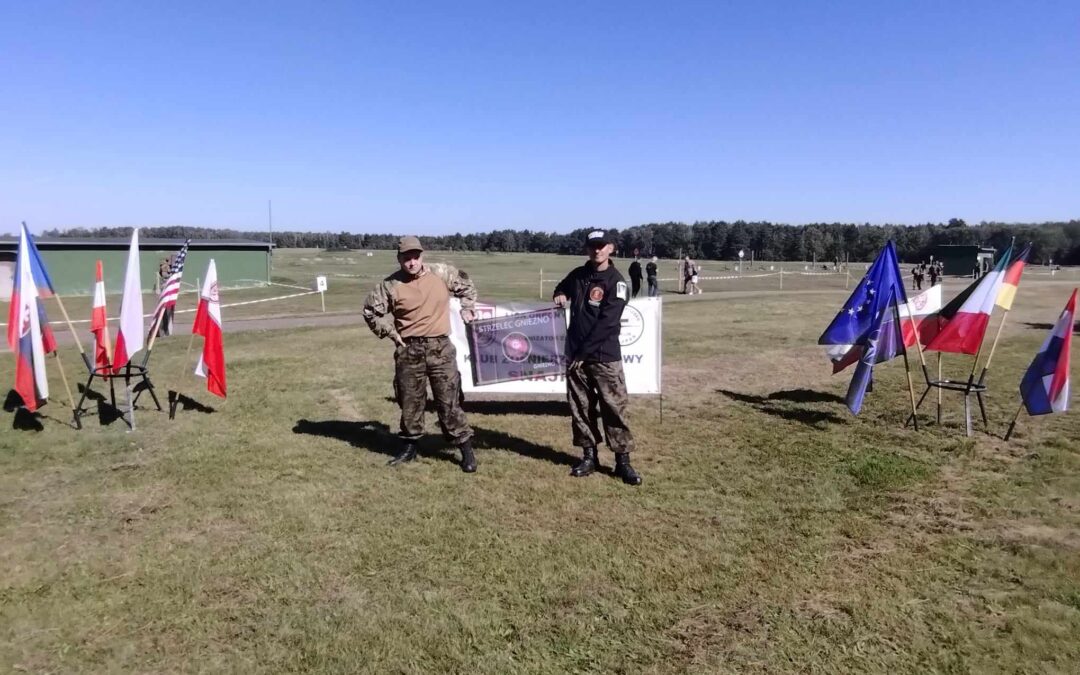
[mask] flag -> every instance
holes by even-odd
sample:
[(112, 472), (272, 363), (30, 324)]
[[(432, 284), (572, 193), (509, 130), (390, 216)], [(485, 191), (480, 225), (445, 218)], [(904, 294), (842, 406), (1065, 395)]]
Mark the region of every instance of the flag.
[(16, 360), (14, 389), (22, 399), (27, 410), (36, 412), (40, 402), (47, 400), (49, 395), (45, 366), (45, 355), (56, 350), (55, 339), (49, 326), (42, 301), (43, 295), (52, 294), (51, 282), (33, 243), (32, 239), (24, 223), (21, 231), (9, 315), (8, 339)]
[(858, 284), (845, 304), (818, 340), (818, 344), (827, 346), (826, 352), (833, 364), (833, 373), (838, 372), (860, 359), (867, 336), (878, 320), (872, 309), (878, 306), (883, 298), (894, 297), (898, 303), (907, 303), (907, 297), (897, 259), (895, 245), (890, 240), (867, 271), (866, 275)]
[(904, 352), (905, 347), (901, 328), (896, 321), (893, 307), (896, 303), (895, 288), (889, 294), (885, 302), (878, 301), (872, 310), (874, 319), (869, 331), (862, 341), (859, 359), (845, 398), (846, 403), (853, 414), (859, 414), (867, 387), (871, 380), (874, 365), (887, 361)]
[(1018, 257), (1012, 261), (1004, 275), (1003, 281), (996, 302), (997, 306), (1009, 311), (1013, 303), (1026, 262), (1031, 250), (1031, 245), (1029, 244)]
[(109, 336), (106, 311), (106, 294), (103, 280), (102, 261), (97, 259), (96, 266), (96, 280), (94, 288), (94, 295), (91, 322), (91, 331), (94, 335), (95, 345), (95, 368), (106, 368), (110, 365), (109, 350)]
[(154, 312), (154, 319), (151, 324), (165, 320), (163, 313), (169, 309), (175, 307), (180, 290), (180, 284), (187, 253), (191, 240), (187, 239), (169, 267), (169, 274), (162, 286), (157, 305)]
[[(20, 233), (20, 254), (23, 247), (27, 247), (29, 259), (28, 265), (32, 275), (38, 298), (46, 298), (55, 295), (53, 285), (31, 235), (23, 222)], [(18, 268), (20, 256), (17, 260), (11, 299), (9, 307), (8, 326), (8, 345), (14, 352), (19, 336), (17, 327), (19, 318), (18, 288), (19, 272)], [(52, 332), (45, 320), (41, 322), (43, 332), (43, 338), (52, 341)]]
[(942, 308), (942, 285), (935, 285), (913, 297), (905, 304), (899, 306), (905, 348), (915, 346), (917, 333), (921, 344), (925, 346), (937, 335), (939, 324), (939, 313)]
[(195, 370), (196, 374), (207, 379), (207, 388), (209, 392), (222, 398), (226, 398), (226, 374), (222, 335), (222, 323), (215, 261), (211, 259), (209, 263), (200, 297), (192, 330), (194, 334), (202, 335), (204, 339), (203, 350)]
[(1020, 391), (1024, 405), (1030, 415), (1040, 415), (1064, 411), (1068, 409), (1069, 388), (1070, 349), (1075, 317), (1077, 290), (1075, 289), (1054, 327), (1025, 373), (1020, 384)]
[(120, 325), (114, 354), (113, 367), (114, 373), (118, 373), (144, 345), (143, 330), (143, 307), (141, 286), (140, 253), (137, 228), (133, 230), (126, 270), (120, 317)]
[(1012, 251), (1011, 246), (1003, 255), (993, 270), (985, 275), (962, 293), (963, 299), (961, 303), (957, 303), (958, 298), (949, 303), (941, 312), (943, 325), (937, 336), (926, 345), (926, 349), (954, 353), (977, 354), (980, 347), (1002, 284)]

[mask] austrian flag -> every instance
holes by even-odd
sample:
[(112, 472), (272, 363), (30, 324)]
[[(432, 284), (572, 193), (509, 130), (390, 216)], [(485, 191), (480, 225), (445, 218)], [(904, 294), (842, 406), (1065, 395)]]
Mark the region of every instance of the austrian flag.
[(203, 350), (194, 373), (207, 379), (207, 391), (222, 398), (226, 398), (226, 374), (222, 335), (222, 321), (215, 261), (210, 259), (196, 312), (192, 332), (204, 337)]

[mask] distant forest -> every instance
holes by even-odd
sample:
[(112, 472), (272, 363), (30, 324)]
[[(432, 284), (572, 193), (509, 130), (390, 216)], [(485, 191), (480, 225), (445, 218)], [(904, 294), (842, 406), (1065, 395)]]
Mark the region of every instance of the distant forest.
[[(833, 223), (818, 223), (794, 226), (767, 222), (726, 221), (649, 223), (621, 230), (609, 229), (621, 256), (639, 255), (672, 258), (688, 254), (698, 259), (735, 260), (740, 249), (759, 260), (786, 261), (870, 261), (889, 238), (895, 241), (904, 263), (928, 260), (936, 246), (944, 244), (979, 245), (1004, 250), (1015, 236), (1018, 246), (1032, 242), (1032, 263), (1080, 265), (1080, 220), (1036, 224), (982, 223), (973, 226), (955, 218), (944, 224), (898, 225), (864, 225)], [(483, 233), (422, 237), (426, 248), (441, 250), (580, 254), (586, 233), (596, 228), (580, 228), (566, 234), (506, 229)], [(394, 249), (399, 235), (316, 232), (276, 231), (272, 235), (275, 246), (282, 248), (364, 249)], [(141, 228), (144, 237), (211, 239), (250, 239), (268, 241), (268, 233), (211, 228), (168, 226)], [(130, 236), (131, 228), (100, 227), (45, 231), (45, 237), (109, 238)]]

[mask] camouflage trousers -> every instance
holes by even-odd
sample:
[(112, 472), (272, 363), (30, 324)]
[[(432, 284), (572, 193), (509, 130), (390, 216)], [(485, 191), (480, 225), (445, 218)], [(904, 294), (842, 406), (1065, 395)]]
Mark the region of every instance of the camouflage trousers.
[[(573, 445), (581, 447), (595, 447), (605, 438), (610, 449), (617, 453), (631, 452), (634, 447), (634, 441), (628, 425), (627, 409), (629, 403), (622, 362), (617, 361), (608, 363), (596, 363), (586, 362), (572, 372), (567, 372), (567, 389), (572, 421)], [(601, 436), (598, 422), (602, 422), (605, 436)]]
[(418, 440), (424, 433), (424, 416), (427, 399), (427, 388), (429, 381), (444, 438), (457, 446), (472, 438), (473, 432), (460, 405), (460, 376), (457, 369), (456, 350), (447, 337), (429, 338), (407, 338), (405, 344), (397, 347), (395, 354), (395, 391), (401, 411), (399, 436), (406, 440)]

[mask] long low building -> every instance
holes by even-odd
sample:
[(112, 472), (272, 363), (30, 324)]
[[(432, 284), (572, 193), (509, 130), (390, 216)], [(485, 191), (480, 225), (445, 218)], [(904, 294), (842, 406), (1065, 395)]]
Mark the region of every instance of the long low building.
[[(58, 293), (62, 295), (88, 295), (92, 293), (95, 277), (95, 262), (102, 260), (106, 288), (110, 294), (122, 290), (130, 239), (92, 239), (42, 238), (35, 241)], [(193, 240), (190, 245), (183, 280), (193, 285), (204, 272), (211, 257), (215, 260), (220, 287), (232, 287), (266, 285), (270, 282), (272, 243), (252, 240)], [(183, 244), (181, 239), (140, 239), (141, 286), (145, 292), (154, 292), (161, 260), (179, 251)], [(0, 299), (5, 301), (10, 297), (18, 245), (17, 237), (0, 237)]]

